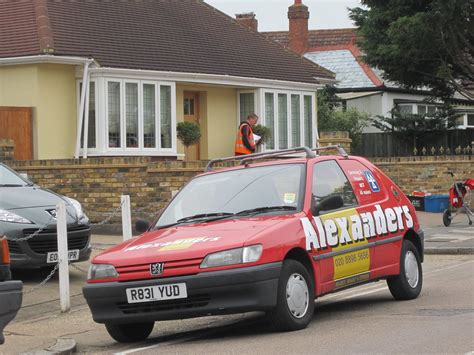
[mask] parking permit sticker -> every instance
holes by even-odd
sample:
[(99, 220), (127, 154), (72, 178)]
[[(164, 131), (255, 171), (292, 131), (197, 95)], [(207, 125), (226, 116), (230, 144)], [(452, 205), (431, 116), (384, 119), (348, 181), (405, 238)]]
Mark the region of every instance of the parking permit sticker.
[(295, 202), (296, 198), (296, 194), (294, 193), (285, 193), (284, 196), (284, 203), (289, 204), (291, 204)]
[(372, 192), (380, 192), (380, 188), (377, 182), (374, 177), (370, 171), (364, 171), (363, 174), (364, 174), (366, 178), (370, 188)]

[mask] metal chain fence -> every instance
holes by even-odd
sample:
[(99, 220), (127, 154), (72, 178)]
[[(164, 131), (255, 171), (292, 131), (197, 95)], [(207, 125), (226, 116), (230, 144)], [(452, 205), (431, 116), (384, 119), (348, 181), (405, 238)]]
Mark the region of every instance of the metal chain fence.
[(29, 294), (39, 289), (45, 285), (54, 275), (59, 268), (59, 263), (55, 265), (55, 266), (45, 279), (39, 284), (35, 286), (31, 289), (27, 291), (24, 291), (24, 294)]

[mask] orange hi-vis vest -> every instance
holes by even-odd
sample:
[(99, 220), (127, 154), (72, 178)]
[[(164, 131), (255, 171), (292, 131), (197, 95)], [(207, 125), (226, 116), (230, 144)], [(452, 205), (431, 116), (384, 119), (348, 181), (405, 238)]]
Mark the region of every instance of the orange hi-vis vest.
[(243, 142), (243, 138), (242, 129), (244, 125), (248, 126), (247, 134), (248, 140), (251, 146), (255, 147), (254, 137), (253, 135), (253, 131), (250, 125), (246, 122), (245, 122), (241, 124), (237, 133), (235, 145), (235, 154), (252, 154), (253, 152), (246, 147)]

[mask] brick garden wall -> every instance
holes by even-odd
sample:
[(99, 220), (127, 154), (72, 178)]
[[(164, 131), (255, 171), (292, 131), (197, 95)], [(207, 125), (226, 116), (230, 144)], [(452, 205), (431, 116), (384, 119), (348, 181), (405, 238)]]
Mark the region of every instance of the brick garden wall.
[[(16, 171), (27, 173), (31, 180), (39, 185), (80, 201), (89, 217), (94, 222), (101, 221), (120, 205), (120, 196), (127, 193), (131, 198), (133, 219), (144, 218), (150, 220), (159, 209), (163, 207), (172, 196), (172, 192), (179, 189), (190, 178), (204, 170), (206, 162), (154, 161), (146, 157), (120, 157), (116, 158), (96, 158), (76, 160), (4, 161)], [(473, 176), (474, 164), (472, 159), (458, 156), (441, 158), (429, 157), (405, 158), (392, 158), (388, 160), (375, 159), (372, 161), (391, 177), (407, 194), (415, 190), (424, 190), (428, 192), (446, 194), (451, 184), (449, 176), (443, 174), (449, 168), (454, 170), (461, 179)], [(111, 221), (120, 222), (120, 213)]]

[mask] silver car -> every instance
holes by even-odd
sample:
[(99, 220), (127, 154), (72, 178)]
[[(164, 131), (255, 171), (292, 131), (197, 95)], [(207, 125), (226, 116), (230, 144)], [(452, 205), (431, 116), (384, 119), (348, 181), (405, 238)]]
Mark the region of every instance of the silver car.
[(54, 264), (57, 260), (56, 204), (60, 201), (64, 201), (66, 205), (69, 258), (71, 262), (88, 260), (91, 254), (90, 239), (91, 230), (89, 221), (78, 201), (57, 194), (34, 184), (5, 165), (0, 163), (0, 236), (7, 235), (11, 258), (11, 268), (38, 268)]

